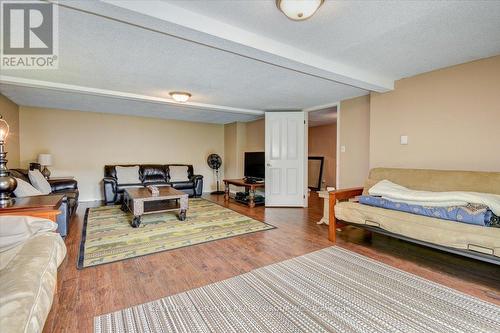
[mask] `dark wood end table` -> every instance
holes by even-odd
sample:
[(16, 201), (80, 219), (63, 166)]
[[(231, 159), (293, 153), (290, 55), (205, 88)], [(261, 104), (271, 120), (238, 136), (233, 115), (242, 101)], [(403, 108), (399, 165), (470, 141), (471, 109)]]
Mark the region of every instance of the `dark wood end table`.
[(223, 180), (225, 187), (225, 192), (224, 197), (225, 201), (228, 201), (230, 197), (229, 198), (230, 190), (230, 185), (245, 187), (245, 191), (249, 192), (248, 205), (251, 209), (255, 207), (255, 193), (257, 188), (261, 188), (265, 187), (265, 183), (264, 182), (254, 183), (248, 183), (243, 179), (225, 179)]
[(29, 216), (49, 219), (54, 222), (56, 222), (57, 215), (61, 214), (60, 207), (65, 196), (61, 194), (54, 194), (52, 195), (45, 195), (26, 197), (14, 198), (11, 206), (0, 208), (0, 215), (10, 215)]

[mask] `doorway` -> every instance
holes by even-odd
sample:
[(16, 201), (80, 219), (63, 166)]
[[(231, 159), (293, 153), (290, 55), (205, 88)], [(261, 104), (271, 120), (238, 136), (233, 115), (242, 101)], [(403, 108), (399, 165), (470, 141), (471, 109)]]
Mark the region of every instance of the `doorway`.
[(306, 139), (306, 125), (305, 112), (301, 111), (276, 111), (276, 112), (265, 112), (265, 158), (266, 162), (265, 173), (265, 179), (266, 183), (265, 190), (266, 197), (265, 202), (266, 206), (273, 207), (307, 207), (306, 189), (307, 175), (306, 153), (307, 149), (305, 145)]
[(308, 187), (310, 191), (329, 190), (336, 188), (337, 170), (337, 127), (338, 105), (307, 112), (308, 120)]

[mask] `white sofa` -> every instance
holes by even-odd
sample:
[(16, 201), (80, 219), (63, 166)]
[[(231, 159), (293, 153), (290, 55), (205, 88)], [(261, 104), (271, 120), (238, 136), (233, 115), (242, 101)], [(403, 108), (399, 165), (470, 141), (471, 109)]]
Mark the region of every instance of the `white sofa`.
[(66, 247), (60, 235), (55, 232), (58, 225), (49, 220), (31, 217), (15, 216), (0, 216), (0, 331), (12, 333), (21, 332), (41, 332), (51, 307), (57, 284), (57, 269), (66, 255)]

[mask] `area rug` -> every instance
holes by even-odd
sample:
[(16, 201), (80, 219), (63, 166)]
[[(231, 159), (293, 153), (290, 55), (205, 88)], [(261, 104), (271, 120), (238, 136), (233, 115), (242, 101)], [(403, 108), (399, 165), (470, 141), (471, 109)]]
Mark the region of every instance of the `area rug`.
[(236, 277), (144, 304), (94, 318), (94, 332), (99, 333), (134, 332), (355, 332), (500, 332), (500, 307), (494, 305), (338, 247), (331, 247), (279, 263), (264, 267)]
[(206, 242), (275, 228), (274, 226), (261, 222), (206, 200), (200, 199), (190, 199), (186, 221), (179, 221), (175, 212), (143, 215), (139, 229), (130, 227), (131, 214), (122, 212), (119, 206), (107, 206), (87, 209), (85, 218), (77, 268), (83, 268), (117, 261)]

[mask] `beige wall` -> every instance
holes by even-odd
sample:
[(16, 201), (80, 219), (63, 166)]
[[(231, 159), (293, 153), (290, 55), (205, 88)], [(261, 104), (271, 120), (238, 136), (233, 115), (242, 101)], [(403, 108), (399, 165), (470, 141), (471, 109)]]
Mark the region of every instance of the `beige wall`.
[(4, 95), (0, 94), (0, 113), (3, 117), (5, 121), (9, 124), (9, 135), (6, 140), (5, 149), (7, 152), (7, 157), (8, 161), (7, 168), (19, 168), (20, 164), (20, 153), (19, 130), (19, 109), (18, 105), (8, 99)]
[(207, 166), (206, 159), (209, 153), (224, 154), (224, 125), (219, 125), (106, 114), (25, 107), (20, 107), (21, 161), (22, 167), (36, 159), (39, 153), (51, 153), (53, 157), (52, 175), (75, 176), (79, 183), (82, 201), (101, 199), (101, 181), (103, 177), (103, 166), (107, 164), (128, 163), (189, 163), (194, 165), (195, 173), (205, 175), (204, 191), (212, 190), (214, 183), (213, 171)]
[[(381, 94), (371, 93), (370, 158), (370, 166), (467, 170), (492, 171), (500, 171), (500, 55), (419, 75), (396, 82), (394, 91)], [(400, 135), (409, 135), (409, 145), (400, 145)]]
[(243, 148), (246, 138), (246, 127), (244, 123), (237, 122), (224, 125), (224, 154), (223, 167), (224, 171), (222, 178), (234, 179), (235, 178), (241, 178), (243, 174)]
[(333, 124), (311, 127), (308, 128), (308, 156), (324, 156), (323, 176), (322, 178), (326, 184), (326, 186), (336, 186), (336, 152), (337, 130), (337, 124)]
[(225, 151), (225, 155), (224, 178), (242, 178), (244, 175), (244, 152), (260, 152), (265, 150), (265, 122), (263, 118), (255, 121), (243, 123), (242, 121), (224, 125), (224, 131), (225, 135), (224, 139)]
[(347, 188), (351, 187), (362, 186), (368, 174), (369, 168), (370, 112), (370, 95), (358, 97), (340, 102), (340, 110), (337, 123), (337, 127), (339, 143), (339, 147), (345, 146), (345, 152), (340, 151), (338, 154), (339, 157), (338, 166), (339, 181), (337, 185), (338, 188)]
[[(224, 125), (224, 152), (225, 160), (223, 161), (224, 165), (224, 173), (222, 178), (233, 179), (243, 178), (244, 174), (244, 152), (256, 152), (265, 150), (265, 122), (263, 118), (252, 122), (237, 122)], [(230, 191), (242, 191), (245, 189), (232, 186)]]
[(255, 121), (245, 123), (246, 125), (246, 138), (244, 150), (248, 152), (261, 152), (265, 151), (265, 119), (260, 119)]

